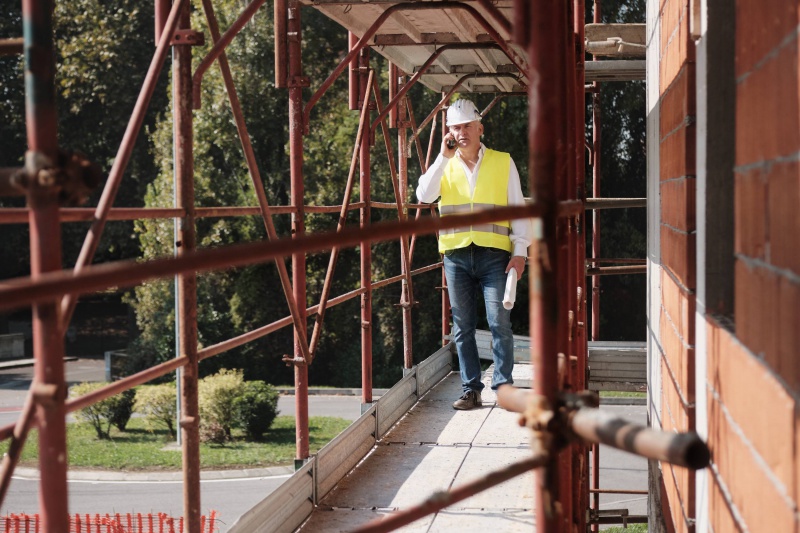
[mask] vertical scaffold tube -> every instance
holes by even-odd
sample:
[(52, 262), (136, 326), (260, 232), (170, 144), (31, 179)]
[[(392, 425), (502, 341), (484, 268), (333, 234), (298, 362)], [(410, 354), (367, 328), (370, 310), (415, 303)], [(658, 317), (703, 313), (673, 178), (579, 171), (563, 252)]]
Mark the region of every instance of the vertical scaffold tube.
[[(53, 1), (24, 0), (22, 4), (23, 12), (26, 99), (25, 106), (28, 149), (26, 156), (26, 170), (32, 177), (27, 198), (29, 213), (31, 261), (31, 276), (34, 280), (44, 273), (61, 270), (61, 233), (59, 219), (58, 189), (46, 179), (48, 170), (42, 170), (57, 163), (58, 153), (54, 80), (55, 68), (53, 37)], [(67, 484), (66, 414), (64, 403), (66, 392), (63, 361), (64, 353), (63, 336), (60, 331), (58, 302), (54, 300), (34, 305), (32, 309), (33, 328), (34, 380), (54, 391), (53, 398), (40, 398), (36, 409), (39, 421), (39, 466), (43, 477), (38, 491), (44, 531), (67, 531), (69, 527)]]
[[(178, 275), (178, 302), (177, 319), (179, 323), (179, 344), (181, 354), (189, 358), (181, 374), (181, 412), (180, 425), (182, 448), (184, 492), (184, 514), (188, 531), (199, 531), (201, 510), (199, 432), (197, 326), (197, 278), (195, 273), (189, 272)], [(176, 243), (178, 257), (194, 252), (196, 248), (196, 237), (194, 203), (192, 99), (192, 53), (190, 44), (173, 46), (173, 77), (175, 172), (177, 207), (184, 210), (184, 216), (179, 222)], [(180, 9), (178, 28), (185, 30), (191, 29), (190, 6), (187, 1)]]
[[(296, 210), (292, 216), (292, 226), (293, 238), (302, 237), (304, 231), (303, 136), (304, 129), (303, 118), (302, 85), (296, 82), (302, 75), (301, 54), (301, 32), (300, 5), (297, 0), (289, 0), (287, 26), (288, 32), (288, 60), (290, 159), (291, 187), (291, 203)], [(296, 444), (296, 459), (301, 461), (309, 458), (308, 397), (308, 366), (301, 364), (295, 364), (295, 386)], [(306, 268), (305, 253), (292, 254), (292, 279), (294, 299), (298, 304), (301, 325), (306, 325), (306, 277), (305, 272)], [(295, 331), (294, 356), (295, 361), (304, 357), (297, 331)], [(305, 329), (300, 333), (304, 339), (308, 337)]]
[[(585, 177), (585, 135), (586, 131), (585, 104), (585, 25), (586, 21), (585, 0), (574, 0), (574, 35), (576, 54), (576, 75), (574, 81), (575, 129), (575, 142), (573, 155), (576, 166), (575, 182), (576, 186), (576, 199), (585, 203), (586, 196)], [(578, 285), (576, 289), (577, 306), (575, 316), (575, 342), (577, 362), (575, 390), (586, 390), (588, 349), (586, 334), (586, 291), (585, 260), (586, 256), (585, 211), (576, 219), (577, 243), (577, 251), (574, 264)], [(589, 506), (589, 446), (582, 444), (575, 444), (573, 457), (574, 501), (573, 520), (579, 531), (586, 531), (586, 513)]]
[[(408, 161), (407, 157), (408, 141), (408, 120), (406, 99), (404, 97), (394, 109), (396, 126), (398, 130), (398, 178), (400, 195), (403, 207), (400, 216), (400, 220), (407, 220), (408, 212), (406, 205), (408, 201)], [(412, 333), (412, 313), (413, 299), (410, 286), (407, 279), (402, 279), (401, 302), (403, 317), (403, 334), (404, 368), (409, 369), (413, 366)], [(410, 252), (409, 246), (401, 245), (401, 270), (403, 275), (407, 275), (411, 269)], [(400, 73), (396, 66), (390, 69), (390, 77), (394, 75), (394, 80), (390, 79), (390, 86), (394, 83), (399, 85)], [(408, 240), (403, 235), (401, 239)], [(404, 74), (401, 79), (405, 81)]]
[[(528, 20), (516, 20), (515, 24), (528, 24), (530, 28), (528, 51), (530, 69), (529, 102), (529, 155), (530, 189), (533, 200), (542, 207), (542, 215), (534, 235), (530, 265), (530, 313), (531, 355), (535, 370), (534, 387), (553, 407), (557, 393), (557, 340), (556, 333), (559, 329), (559, 311), (556, 288), (556, 273), (559, 268), (556, 247), (557, 202), (556, 183), (564, 178), (566, 141), (564, 128), (553, 131), (554, 126), (565, 122), (564, 109), (560, 103), (565, 93), (564, 58), (565, 27), (563, 23), (563, 3), (546, 0), (532, 0), (528, 14)], [(558, 496), (557, 471), (552, 463), (547, 467), (538, 469), (535, 476), (534, 499), (536, 530), (545, 533), (556, 531), (559, 522), (555, 502)]]
[[(362, 355), (362, 404), (372, 403), (372, 299), (371, 276), (371, 250), (370, 241), (361, 241), (360, 248), (361, 286), (364, 291), (361, 297)], [(360, 150), (360, 180), (359, 184), (360, 200), (365, 205), (360, 211), (360, 228), (367, 228), (371, 222), (371, 214), (370, 203), (371, 199), (370, 146), (371, 142), (370, 135), (364, 135)], [(369, 66), (369, 48), (363, 48), (359, 53), (359, 67), (360, 79), (359, 83), (361, 99), (366, 99), (370, 97), (367, 91), (367, 78), (366, 73)], [(365, 112), (369, 112), (368, 106)]]

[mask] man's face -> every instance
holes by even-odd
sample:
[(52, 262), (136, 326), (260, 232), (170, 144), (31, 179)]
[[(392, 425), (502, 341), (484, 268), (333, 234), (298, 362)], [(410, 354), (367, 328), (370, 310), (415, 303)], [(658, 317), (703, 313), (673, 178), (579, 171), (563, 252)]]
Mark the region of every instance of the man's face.
[(480, 139), (483, 132), (483, 126), (480, 121), (476, 121), (450, 126), (449, 129), (455, 138), (460, 148), (469, 150), (480, 145)]

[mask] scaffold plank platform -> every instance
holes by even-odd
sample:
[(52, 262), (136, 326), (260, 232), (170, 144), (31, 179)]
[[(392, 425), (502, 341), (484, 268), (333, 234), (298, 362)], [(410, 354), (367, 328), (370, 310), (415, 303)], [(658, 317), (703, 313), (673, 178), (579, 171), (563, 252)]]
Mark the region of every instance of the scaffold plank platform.
[[(421, 503), (435, 492), (461, 485), (529, 456), (529, 432), (517, 424), (518, 415), (506, 411), (496, 405), (494, 394), (488, 387), (483, 391), (483, 407), (469, 411), (455, 411), (451, 404), (461, 393), (459, 373), (453, 372), (424, 396), (381, 440), (370, 454), (323, 499), (302, 528), (303, 532), (328, 532), (349, 531), (391, 512)], [(528, 473), (456, 504), (433, 516), (424, 517), (400, 531), (485, 531), (487, 527), (503, 531), (531, 531), (533, 527), (533, 474)], [(516, 365), (517, 372), (531, 372), (531, 365)]]

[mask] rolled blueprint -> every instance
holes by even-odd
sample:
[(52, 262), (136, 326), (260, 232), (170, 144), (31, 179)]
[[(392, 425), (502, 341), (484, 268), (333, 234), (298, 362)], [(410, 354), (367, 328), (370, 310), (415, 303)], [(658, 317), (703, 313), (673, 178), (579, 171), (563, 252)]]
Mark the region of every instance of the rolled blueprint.
[(515, 302), (516, 294), (517, 276), (517, 272), (515, 268), (512, 268), (508, 273), (505, 289), (503, 300), (503, 305), (505, 309), (509, 310), (513, 308)]

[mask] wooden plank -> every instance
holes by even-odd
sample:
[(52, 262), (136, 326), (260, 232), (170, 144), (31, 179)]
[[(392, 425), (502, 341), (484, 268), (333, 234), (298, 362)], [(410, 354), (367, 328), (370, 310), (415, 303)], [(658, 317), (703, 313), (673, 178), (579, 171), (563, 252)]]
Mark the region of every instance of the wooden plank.
[(346, 477), (320, 504), (333, 507), (399, 509), (422, 503), (435, 490), (447, 490), (458, 472), (469, 450), (468, 447), (447, 447), (431, 445), (413, 445), (391, 444), (378, 446), (372, 454), (351, 474)]
[[(533, 499), (534, 487), (533, 472), (531, 471), (470, 497), (455, 506), (459, 509), (480, 509), (484, 511), (501, 511), (507, 509), (529, 510), (533, 509)], [(472, 446), (453, 484), (456, 487), (475, 480), (499, 469), (530, 457), (532, 452), (529, 447), (523, 446), (518, 448), (504, 447), (484, 447)]]
[(605, 362), (589, 361), (590, 372), (601, 370), (616, 370), (625, 371), (646, 372), (647, 365), (643, 362), (641, 363), (637, 362), (633, 363), (629, 362)]
[(455, 398), (447, 402), (418, 402), (398, 424), (388, 432), (382, 441), (389, 442), (427, 444), (437, 443), (441, 445), (451, 445), (468, 444), (474, 439), (483, 423), (491, 410), (491, 406), (465, 411), (454, 410), (450, 404)]
[[(391, 514), (392, 510), (382, 509), (321, 508), (317, 508), (309, 520), (299, 531), (303, 533), (315, 533), (350, 532), (373, 521)], [(405, 526), (402, 530), (405, 533), (426, 533), (434, 518), (432, 514)]]

